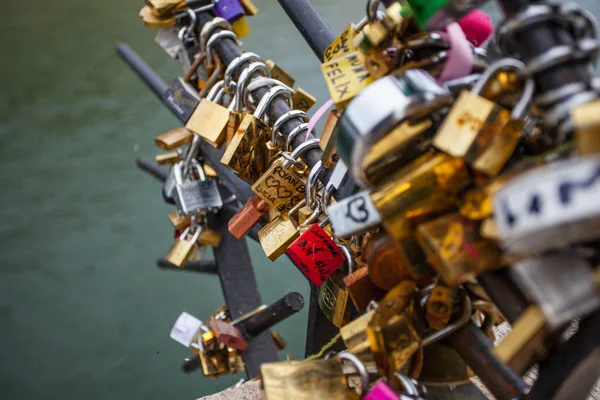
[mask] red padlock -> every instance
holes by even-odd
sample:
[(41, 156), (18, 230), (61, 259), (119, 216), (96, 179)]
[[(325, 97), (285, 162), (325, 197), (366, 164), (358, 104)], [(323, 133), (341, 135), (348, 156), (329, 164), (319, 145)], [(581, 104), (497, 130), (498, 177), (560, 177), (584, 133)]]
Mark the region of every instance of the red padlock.
[(312, 282), (319, 287), (322, 284), (341, 266), (345, 263), (345, 258), (342, 251), (323, 229), (317, 224), (313, 224), (310, 229), (305, 232), (288, 248), (287, 253), (299, 270)]
[(210, 328), (214, 333), (218, 341), (224, 344), (229, 347), (242, 351), (247, 349), (248, 345), (239, 329), (227, 322), (220, 320), (212, 319), (209, 323)]

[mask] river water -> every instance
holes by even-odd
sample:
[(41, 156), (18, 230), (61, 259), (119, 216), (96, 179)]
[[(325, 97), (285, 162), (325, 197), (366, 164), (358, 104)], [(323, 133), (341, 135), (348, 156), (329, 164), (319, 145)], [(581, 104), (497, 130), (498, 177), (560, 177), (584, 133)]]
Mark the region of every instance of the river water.
[[(155, 31), (145, 28), (137, 16), (142, 0), (104, 0), (98, 3), (69, 0), (43, 1), (23, 0), (8, 4), (0, 17), (0, 48), (3, 54), (0, 111), (1, 160), (0, 183), (4, 193), (0, 200), (0, 398), (48, 400), (79, 399), (190, 399), (222, 389), (237, 381), (241, 375), (209, 380), (197, 373), (185, 376), (179, 367), (189, 351), (169, 338), (169, 329), (183, 309), (203, 319), (224, 302), (216, 277), (161, 271), (155, 265), (155, 259), (168, 251), (173, 235), (166, 215), (173, 209), (162, 203), (159, 184), (134, 166), (136, 156), (157, 154), (152, 138), (179, 125), (175, 119), (115, 55), (114, 45), (121, 40), (131, 44), (167, 81), (181, 73), (178, 63), (169, 59), (153, 40)], [(328, 97), (317, 60), (274, 0), (256, 0), (260, 13), (248, 21), (253, 34), (243, 40), (246, 49), (276, 61), (295, 77), (298, 84), (322, 101)], [(264, 303), (270, 303), (290, 291), (300, 291), (308, 300), (308, 286), (302, 276), (288, 261), (268, 262), (258, 244), (249, 244)], [(364, 0), (313, 1), (335, 32), (340, 32), (351, 21), (357, 22), (364, 13)], [(303, 357), (307, 309), (277, 327), (290, 346), (280, 356)], [(599, 11), (597, 0), (587, 0), (587, 6)]]

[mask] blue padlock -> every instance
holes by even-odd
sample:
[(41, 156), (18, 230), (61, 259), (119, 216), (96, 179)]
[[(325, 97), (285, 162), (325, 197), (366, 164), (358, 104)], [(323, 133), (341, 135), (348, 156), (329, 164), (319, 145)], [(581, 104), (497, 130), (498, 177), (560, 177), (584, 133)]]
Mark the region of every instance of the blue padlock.
[(245, 15), (244, 10), (239, 0), (217, 0), (214, 4), (214, 12), (217, 17), (220, 17), (225, 19), (232, 23)]

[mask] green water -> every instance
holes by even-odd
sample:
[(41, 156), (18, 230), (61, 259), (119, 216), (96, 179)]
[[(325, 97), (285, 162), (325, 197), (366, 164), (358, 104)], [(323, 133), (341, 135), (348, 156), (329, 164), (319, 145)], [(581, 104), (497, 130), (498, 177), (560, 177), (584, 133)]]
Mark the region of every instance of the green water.
[[(239, 380), (240, 376), (209, 380), (199, 374), (184, 375), (179, 367), (189, 351), (169, 338), (170, 327), (183, 309), (203, 318), (223, 303), (218, 278), (157, 270), (155, 259), (168, 251), (173, 236), (166, 216), (173, 208), (162, 203), (159, 183), (135, 168), (136, 156), (156, 154), (152, 139), (179, 124), (115, 55), (114, 45), (121, 40), (129, 43), (167, 80), (181, 73), (179, 65), (153, 43), (154, 31), (145, 28), (137, 16), (142, 0), (105, 0), (97, 3), (68, 0), (44, 1), (23, 0), (8, 4), (0, 17), (0, 47), (2, 51), (0, 115), (1, 196), (0, 208), (0, 399), (192, 399), (224, 388)], [(274, 0), (255, 0), (261, 12), (249, 20), (252, 35), (244, 39), (245, 48), (275, 60), (296, 77), (297, 83), (323, 101), (327, 98), (318, 62)], [(250, 244), (263, 301), (269, 303), (290, 291), (300, 291), (307, 299), (308, 287), (300, 273), (287, 261), (269, 262), (256, 244)], [(364, 0), (319, 0), (314, 2), (335, 31), (339, 32), (351, 21), (358, 21), (364, 11)], [(303, 357), (307, 310), (277, 327), (290, 345), (286, 351), (296, 358)]]

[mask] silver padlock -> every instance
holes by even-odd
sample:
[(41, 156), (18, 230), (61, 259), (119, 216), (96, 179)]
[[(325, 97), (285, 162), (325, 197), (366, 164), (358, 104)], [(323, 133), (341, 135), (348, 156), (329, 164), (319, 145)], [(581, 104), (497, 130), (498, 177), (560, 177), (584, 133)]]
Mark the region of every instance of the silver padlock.
[(600, 292), (596, 290), (593, 281), (593, 268), (582, 256), (569, 251), (552, 253), (516, 262), (510, 270), (516, 281), (526, 295), (539, 306), (546, 318), (548, 326), (553, 330), (558, 330), (574, 319), (582, 317), (591, 313), (600, 307)]
[(336, 236), (344, 238), (359, 234), (374, 228), (382, 222), (381, 217), (371, 199), (368, 191), (362, 191), (331, 205), (327, 209), (327, 213), (330, 218), (333, 231)]
[(338, 154), (350, 169), (350, 173), (356, 182), (365, 186), (367, 181), (362, 168), (364, 160), (374, 143), (387, 135), (403, 122), (425, 119), (433, 113), (454, 103), (454, 98), (447, 88), (441, 87), (427, 71), (417, 70), (409, 70), (398, 76), (387, 76), (377, 80), (366, 88), (350, 102), (340, 120), (336, 142)]
[(584, 241), (592, 240), (600, 237), (600, 155), (561, 161), (557, 161), (518, 176), (506, 183), (494, 196), (494, 213), (500, 236), (502, 246), (509, 252), (516, 254), (527, 254), (565, 246)]
[(184, 168), (183, 161), (173, 166), (176, 183), (176, 188), (175, 201), (179, 215), (186, 216), (200, 214), (218, 209), (224, 205), (218, 188), (217, 181), (213, 179), (207, 179), (203, 169), (199, 162), (194, 159), (191, 164), (199, 175), (199, 180), (192, 179), (192, 173), (184, 174)]

